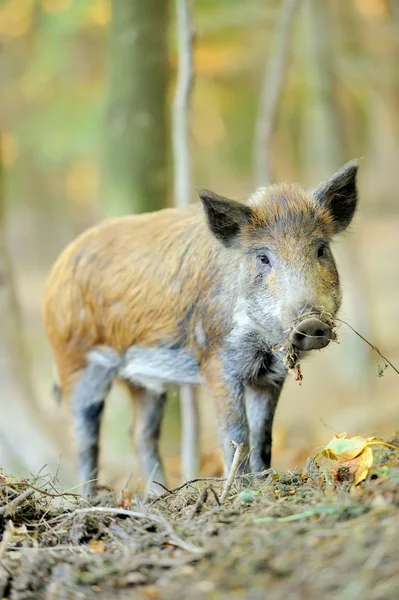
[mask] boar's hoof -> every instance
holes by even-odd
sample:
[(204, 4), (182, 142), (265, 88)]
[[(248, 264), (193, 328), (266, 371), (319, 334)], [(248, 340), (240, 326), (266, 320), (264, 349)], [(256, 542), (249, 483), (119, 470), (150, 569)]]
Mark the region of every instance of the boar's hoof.
[(327, 346), (333, 337), (331, 327), (317, 318), (313, 317), (304, 320), (297, 325), (291, 332), (289, 336), (290, 341), (298, 350), (305, 351), (321, 349)]

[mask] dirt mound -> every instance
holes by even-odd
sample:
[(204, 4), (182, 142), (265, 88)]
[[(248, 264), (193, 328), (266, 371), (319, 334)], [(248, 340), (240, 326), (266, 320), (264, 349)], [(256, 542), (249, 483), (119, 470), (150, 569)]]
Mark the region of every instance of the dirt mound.
[(122, 499), (105, 490), (99, 497), (100, 506), (88, 506), (76, 495), (62, 493), (51, 478), (20, 482), (3, 473), (0, 477), (0, 527), (2, 534), (0, 545), (0, 596), (12, 600), (96, 598), (142, 598), (151, 600), (174, 598), (246, 598), (250, 599), (323, 598), (391, 600), (399, 598), (398, 550), (399, 510), (399, 471), (396, 453), (384, 448), (379, 453), (378, 462), (365, 482), (353, 488), (352, 481), (335, 481), (322, 463), (309, 459), (304, 472), (278, 473), (272, 470), (256, 475), (242, 476), (236, 479), (223, 506), (219, 500), (224, 480), (217, 478), (194, 480), (145, 503), (125, 492)]

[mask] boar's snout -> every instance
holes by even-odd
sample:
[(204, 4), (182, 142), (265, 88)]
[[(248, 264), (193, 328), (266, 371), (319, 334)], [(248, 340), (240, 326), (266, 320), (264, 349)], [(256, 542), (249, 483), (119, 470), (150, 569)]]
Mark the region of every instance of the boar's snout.
[(290, 341), (298, 350), (305, 351), (325, 348), (333, 338), (331, 327), (314, 316), (300, 322), (291, 332), (289, 336)]

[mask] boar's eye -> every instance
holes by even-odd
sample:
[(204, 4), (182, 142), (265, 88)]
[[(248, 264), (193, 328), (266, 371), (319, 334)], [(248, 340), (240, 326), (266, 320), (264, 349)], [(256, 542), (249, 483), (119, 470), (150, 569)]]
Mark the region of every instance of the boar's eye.
[(319, 258), (323, 258), (327, 256), (327, 246), (324, 244), (320, 246), (319, 247), (317, 251), (317, 257)]
[(265, 253), (261, 253), (263, 254), (259, 254), (258, 259), (259, 257), (260, 262), (264, 265), (266, 265), (271, 266), (271, 262), (270, 257)]

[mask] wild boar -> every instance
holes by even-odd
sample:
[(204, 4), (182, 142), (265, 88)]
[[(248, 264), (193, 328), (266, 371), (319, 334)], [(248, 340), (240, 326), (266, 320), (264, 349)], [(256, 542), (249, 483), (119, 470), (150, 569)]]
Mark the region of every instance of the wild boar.
[(226, 469), (232, 462), (231, 440), (242, 443), (249, 452), (250, 471), (260, 471), (270, 466), (274, 412), (288, 371), (283, 351), (287, 341), (300, 353), (327, 346), (333, 337), (331, 321), (340, 307), (341, 293), (338, 271), (330, 248), (331, 240), (350, 225), (357, 203), (357, 162), (351, 161), (330, 179), (309, 192), (294, 184), (281, 184), (259, 189), (244, 202), (233, 201), (208, 191), (198, 192), (202, 202), (183, 209), (166, 209), (157, 212), (108, 220), (84, 232), (63, 251), (52, 269), (45, 288), (43, 311), (45, 328), (51, 345), (63, 398), (70, 401), (76, 430), (78, 462), (81, 480), (86, 483), (85, 496), (92, 494), (98, 469), (100, 423), (106, 397), (115, 378), (125, 381), (137, 399), (140, 408), (137, 420), (139, 454), (146, 477), (162, 483), (164, 479), (158, 445), (162, 418), (168, 384), (205, 384), (215, 401)]

